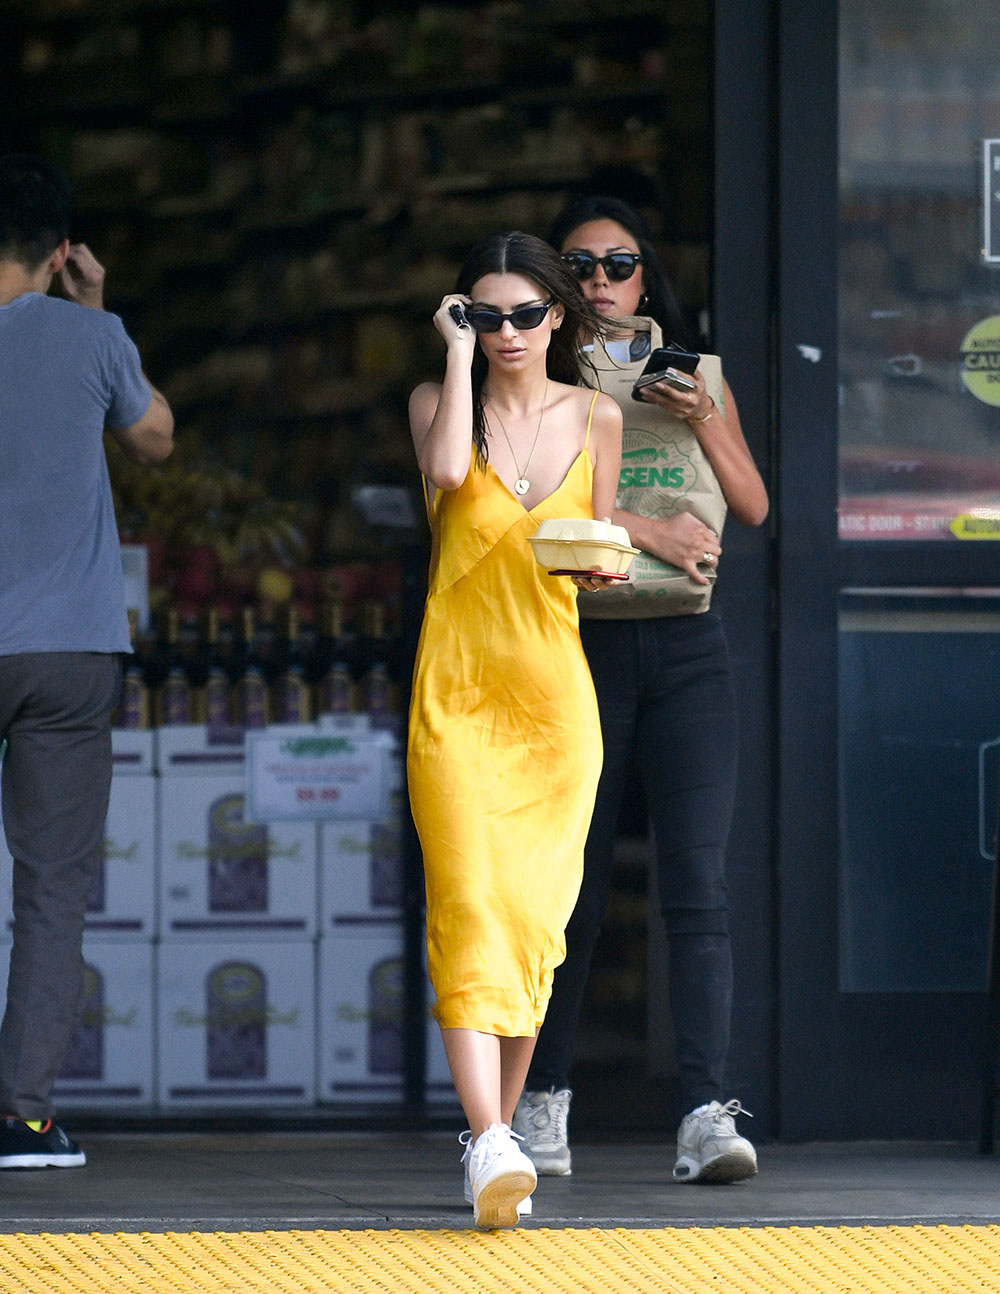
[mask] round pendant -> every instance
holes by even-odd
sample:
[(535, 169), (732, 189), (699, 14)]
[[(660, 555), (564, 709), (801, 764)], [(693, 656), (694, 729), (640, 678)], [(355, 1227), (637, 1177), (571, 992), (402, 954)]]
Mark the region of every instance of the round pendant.
[(528, 480), (522, 477), (515, 481), (515, 491), (520, 497), (526, 494), (530, 488), (530, 484)]

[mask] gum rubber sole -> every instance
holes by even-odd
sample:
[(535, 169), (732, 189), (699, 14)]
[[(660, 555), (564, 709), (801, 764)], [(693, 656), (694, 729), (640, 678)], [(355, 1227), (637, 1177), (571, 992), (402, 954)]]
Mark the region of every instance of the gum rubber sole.
[(520, 1169), (499, 1176), (484, 1186), (474, 1204), (474, 1220), (477, 1228), (485, 1230), (515, 1227), (519, 1220), (518, 1204), (535, 1190), (536, 1182), (535, 1175)]
[(743, 1152), (734, 1151), (728, 1154), (722, 1154), (702, 1165), (698, 1172), (689, 1176), (674, 1176), (674, 1180), (683, 1183), (705, 1183), (726, 1184), (745, 1180), (755, 1175), (758, 1170), (757, 1163)]

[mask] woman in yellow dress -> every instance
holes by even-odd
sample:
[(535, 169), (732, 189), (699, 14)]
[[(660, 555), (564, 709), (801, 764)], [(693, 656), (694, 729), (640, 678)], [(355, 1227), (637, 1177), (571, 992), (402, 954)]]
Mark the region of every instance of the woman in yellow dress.
[(411, 804), (423, 852), (427, 895), (428, 966), (449, 1065), (470, 1129), (464, 1136), (466, 1185), (478, 1227), (514, 1226), (536, 1181), (534, 1168), (509, 1129), (564, 946), (564, 932), (579, 889), (584, 848), (602, 762), (600, 723), (590, 672), (580, 643), (575, 587), (601, 588), (601, 579), (552, 577), (535, 561), (528, 539), (547, 517), (611, 517), (620, 466), (622, 415), (612, 399), (581, 386), (576, 351), (580, 335), (606, 327), (551, 248), (535, 237), (515, 232), (488, 238), (473, 250), (433, 319), (448, 348), (444, 382), (421, 384), (410, 398), (410, 422), (418, 463), (426, 483), (433, 542), (428, 596), (417, 655), (409, 724), (407, 765)]

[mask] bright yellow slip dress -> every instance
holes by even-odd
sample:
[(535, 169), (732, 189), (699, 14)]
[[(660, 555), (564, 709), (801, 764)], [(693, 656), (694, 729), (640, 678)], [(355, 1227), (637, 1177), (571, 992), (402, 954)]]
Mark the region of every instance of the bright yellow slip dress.
[(459, 489), (436, 494), (430, 509), (433, 542), (428, 596), (417, 654), (409, 721), (407, 767), (411, 805), (423, 852), (427, 900), (428, 968), (437, 999), (433, 1014), (443, 1028), (461, 1027), (502, 1036), (531, 1036), (543, 1020), (555, 968), (565, 956), (564, 930), (580, 889), (584, 850), (603, 758), (599, 713), (590, 674), (579, 636), (575, 585), (566, 577), (552, 577), (535, 560), (528, 539), (545, 518), (592, 515), (592, 463), (586, 444), (555, 491), (529, 511), (490, 467), (473, 466)]

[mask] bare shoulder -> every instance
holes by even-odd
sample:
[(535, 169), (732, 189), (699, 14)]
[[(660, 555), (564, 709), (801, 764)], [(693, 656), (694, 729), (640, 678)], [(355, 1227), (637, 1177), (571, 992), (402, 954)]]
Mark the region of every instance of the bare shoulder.
[(420, 384), (412, 390), (409, 400), (409, 407), (411, 411), (419, 409), (435, 408), (440, 399), (442, 384), (428, 381)]
[[(605, 429), (611, 432), (620, 434), (623, 423), (623, 417), (622, 412), (618, 404), (611, 396), (604, 393), (598, 393), (594, 403), (593, 426), (598, 430)], [(593, 394), (588, 393), (588, 403)]]
[(599, 392), (595, 395), (593, 389), (585, 388), (581, 391), (583, 395), (584, 418), (589, 416), (590, 406), (593, 401), (593, 412), (590, 423), (591, 433), (591, 440), (597, 443), (607, 440), (620, 443), (623, 425), (623, 418), (619, 405), (611, 396)]
[(441, 397), (442, 387), (440, 383), (424, 382), (417, 386), (411, 393), (408, 406), (411, 429), (416, 434), (425, 432), (432, 421)]
[(552, 383), (556, 396), (556, 401), (562, 404), (568, 413), (574, 418), (580, 418), (585, 422), (590, 416), (590, 409), (593, 401), (593, 427), (606, 423), (621, 426), (621, 415), (617, 404), (612, 397), (602, 393), (595, 393), (592, 388), (580, 385), (571, 386), (563, 383)]

